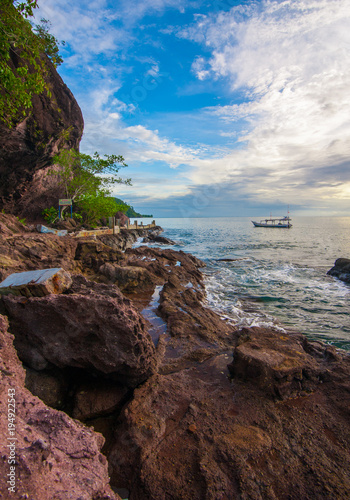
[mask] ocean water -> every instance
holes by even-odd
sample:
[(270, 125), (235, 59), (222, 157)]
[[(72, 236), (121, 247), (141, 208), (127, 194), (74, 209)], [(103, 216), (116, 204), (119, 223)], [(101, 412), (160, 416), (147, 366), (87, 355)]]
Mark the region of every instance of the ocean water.
[[(208, 305), (235, 324), (242, 326), (274, 326), (285, 331), (292, 330), (300, 331), (312, 339), (321, 340), (350, 351), (350, 286), (326, 274), (338, 257), (350, 258), (350, 217), (292, 217), (293, 228), (286, 229), (255, 228), (248, 217), (225, 217), (219, 218), (172, 218), (156, 219), (156, 223), (164, 228), (163, 235), (176, 241), (177, 245), (170, 248), (191, 253), (206, 262), (204, 270)], [(218, 259), (235, 259), (227, 263)]]

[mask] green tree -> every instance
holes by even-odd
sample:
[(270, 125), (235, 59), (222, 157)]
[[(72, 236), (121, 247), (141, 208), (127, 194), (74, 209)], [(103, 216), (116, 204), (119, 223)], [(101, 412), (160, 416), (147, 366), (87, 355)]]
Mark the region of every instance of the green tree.
[(93, 156), (80, 153), (74, 150), (62, 150), (59, 155), (53, 158), (53, 162), (59, 165), (60, 170), (52, 170), (49, 175), (56, 175), (63, 194), (67, 198), (72, 199), (76, 208), (83, 216), (86, 223), (95, 224), (99, 219), (113, 215), (123, 207), (110, 197), (111, 191), (111, 187), (116, 184), (120, 184), (131, 185), (131, 179), (124, 179), (119, 176), (119, 170), (127, 166), (124, 159), (121, 155), (104, 155), (104, 159), (96, 151)]
[(48, 68), (45, 53), (56, 67), (63, 61), (59, 55), (58, 42), (54, 36), (50, 34), (48, 30), (49, 22), (43, 18), (40, 25), (34, 26), (34, 30), (29, 18), (33, 16), (33, 12), (37, 5), (37, 0), (27, 0), (23, 2), (13, 2), (13, 0), (0, 0), (0, 120), (9, 127), (13, 126), (19, 119), (27, 114), (32, 105), (32, 95), (38, 95), (45, 91), (50, 95), (50, 90), (46, 78)]
[(82, 216), (85, 223), (93, 226), (97, 224), (102, 218), (106, 218), (114, 216), (117, 211), (121, 210), (122, 206), (117, 203), (113, 197), (107, 196), (108, 194), (100, 191), (94, 195), (86, 195), (81, 197), (77, 203), (77, 207)]

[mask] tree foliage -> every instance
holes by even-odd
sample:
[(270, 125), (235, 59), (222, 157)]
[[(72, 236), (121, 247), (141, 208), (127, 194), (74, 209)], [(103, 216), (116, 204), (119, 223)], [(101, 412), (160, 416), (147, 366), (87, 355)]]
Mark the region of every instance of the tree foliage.
[(48, 69), (44, 55), (45, 53), (56, 67), (63, 61), (59, 55), (58, 42), (54, 36), (49, 33), (49, 21), (41, 19), (41, 24), (33, 27), (29, 19), (33, 16), (34, 10), (37, 6), (37, 0), (27, 0), (23, 2), (13, 2), (13, 0), (0, 0), (0, 120), (10, 127), (14, 125), (19, 119), (27, 114), (32, 104), (32, 97), (45, 91), (50, 95), (46, 77)]
[(118, 205), (114, 198), (109, 196), (104, 195), (104, 193), (99, 192), (94, 195), (86, 195), (80, 198), (77, 204), (77, 207), (82, 216), (85, 223), (91, 226), (96, 225), (102, 218), (106, 218), (114, 216), (122, 207)]
[(93, 156), (77, 152), (74, 150), (62, 150), (59, 155), (53, 158), (53, 162), (59, 165), (60, 170), (52, 170), (49, 174), (58, 176), (58, 182), (61, 187), (63, 196), (73, 200), (75, 208), (82, 214), (85, 222), (92, 225), (103, 217), (113, 216), (116, 212), (122, 208), (110, 195), (112, 185), (119, 184), (131, 185), (131, 179), (124, 179), (119, 176), (119, 170), (127, 166), (122, 155), (104, 155), (104, 159), (96, 151)]
[(57, 175), (61, 186), (66, 197), (75, 200), (83, 196), (96, 193), (99, 190), (109, 194), (109, 188), (116, 184), (122, 184), (131, 185), (131, 179), (124, 179), (119, 176), (119, 170), (127, 166), (124, 159), (121, 155), (104, 155), (104, 159), (96, 151), (93, 156), (81, 153), (73, 149), (69, 150), (65, 149), (58, 155), (53, 158), (53, 163), (60, 165), (60, 171), (51, 171), (51, 175)]

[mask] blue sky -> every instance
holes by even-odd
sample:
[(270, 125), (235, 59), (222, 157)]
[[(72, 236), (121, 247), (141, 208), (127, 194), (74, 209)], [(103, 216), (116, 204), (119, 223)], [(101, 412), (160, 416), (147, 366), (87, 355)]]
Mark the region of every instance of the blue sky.
[(119, 186), (115, 194), (130, 203), (139, 211), (159, 217), (241, 216), (248, 215), (285, 214), (288, 204), (293, 215), (350, 215), (350, 0), (270, 0), (266, 1), (206, 0), (94, 0), (39, 0), (38, 20), (43, 17), (51, 21), (53, 34), (67, 43), (61, 50), (64, 60), (58, 71), (75, 96), (83, 112), (85, 125), (80, 151), (122, 154), (129, 166), (121, 173), (133, 180), (133, 187)]

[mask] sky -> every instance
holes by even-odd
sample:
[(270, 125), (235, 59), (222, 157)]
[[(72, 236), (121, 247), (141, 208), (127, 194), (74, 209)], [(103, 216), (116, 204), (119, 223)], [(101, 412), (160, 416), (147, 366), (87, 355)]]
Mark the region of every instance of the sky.
[(57, 69), (82, 109), (85, 125), (80, 150), (88, 154), (94, 153), (123, 155), (128, 167), (120, 171), (122, 176), (132, 178), (132, 186), (117, 185), (113, 193), (132, 205), (138, 211), (160, 217), (245, 216), (285, 215), (289, 206), (292, 215), (350, 215), (350, 0), (116, 0), (38, 0), (37, 21), (42, 17), (51, 20), (51, 32), (66, 44), (60, 50), (65, 62)]

